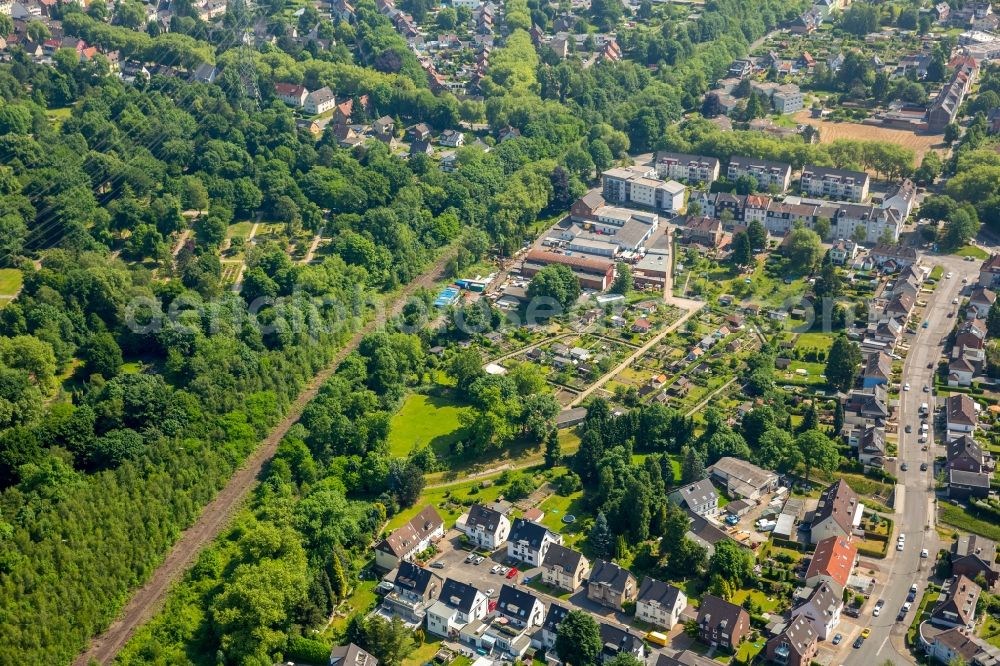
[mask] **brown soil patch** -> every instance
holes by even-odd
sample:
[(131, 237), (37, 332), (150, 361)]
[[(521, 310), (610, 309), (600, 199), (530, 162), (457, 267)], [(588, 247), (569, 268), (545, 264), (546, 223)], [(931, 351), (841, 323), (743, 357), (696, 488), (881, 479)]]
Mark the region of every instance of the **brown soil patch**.
[(793, 115), (795, 122), (809, 124), (820, 130), (820, 143), (831, 143), (839, 139), (869, 141), (882, 141), (897, 144), (911, 149), (915, 152), (916, 165), (920, 165), (923, 155), (932, 149), (944, 154), (948, 150), (941, 134), (917, 134), (910, 131), (849, 122), (837, 122), (812, 118), (809, 110), (802, 110)]

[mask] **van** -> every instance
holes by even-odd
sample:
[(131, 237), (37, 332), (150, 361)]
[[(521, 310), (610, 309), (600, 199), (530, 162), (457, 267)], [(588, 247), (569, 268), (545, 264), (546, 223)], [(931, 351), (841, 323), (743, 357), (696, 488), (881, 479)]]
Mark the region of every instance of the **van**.
[(645, 640), (651, 643), (665, 647), (669, 646), (669, 641), (667, 636), (662, 633), (655, 631), (651, 631), (645, 635)]

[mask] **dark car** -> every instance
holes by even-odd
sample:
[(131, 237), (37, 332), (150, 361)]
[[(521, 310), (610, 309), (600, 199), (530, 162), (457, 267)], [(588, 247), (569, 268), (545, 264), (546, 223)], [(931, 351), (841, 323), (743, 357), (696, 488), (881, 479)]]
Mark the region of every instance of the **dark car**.
[(844, 614), (850, 616), (848, 617), (856, 618), (860, 617), (860, 609), (853, 607), (848, 607), (844, 612)]
[(929, 369), (933, 369), (935, 365), (933, 362), (927, 364), (927, 368)]
[(896, 621), (897, 622), (903, 622), (905, 619), (906, 613), (905, 613), (901, 610), (897, 616)]
[(842, 634), (838, 633), (833, 637), (832, 644), (835, 645), (839, 645), (839, 644), (842, 640)]
[(853, 644), (853, 647), (856, 649), (860, 648), (863, 644), (865, 639), (859, 635), (856, 639)]
[(928, 467), (928, 465), (925, 461), (924, 463), (921, 463), (920, 468), (921, 471), (927, 471)]
[(907, 596), (907, 601), (913, 603), (915, 600), (916, 595), (915, 592), (909, 592)]

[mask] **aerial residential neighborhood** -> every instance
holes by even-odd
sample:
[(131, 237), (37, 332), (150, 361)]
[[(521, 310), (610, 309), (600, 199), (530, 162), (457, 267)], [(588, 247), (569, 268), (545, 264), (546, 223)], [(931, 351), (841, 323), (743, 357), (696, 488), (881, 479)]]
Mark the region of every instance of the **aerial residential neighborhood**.
[(991, 0), (564, 0), (0, 0), (0, 664), (290, 666), (1000, 665), (1000, 18)]

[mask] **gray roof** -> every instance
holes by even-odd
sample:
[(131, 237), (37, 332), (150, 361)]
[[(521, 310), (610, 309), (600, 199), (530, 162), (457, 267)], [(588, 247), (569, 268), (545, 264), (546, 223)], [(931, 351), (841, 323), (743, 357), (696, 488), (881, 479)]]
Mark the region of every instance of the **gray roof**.
[(589, 579), (589, 583), (607, 584), (612, 590), (619, 591), (623, 591), (629, 579), (632, 575), (629, 571), (612, 562), (606, 561), (598, 558), (594, 563)]
[(570, 612), (567, 608), (555, 603), (551, 603), (545, 616), (543, 624), (543, 630), (551, 632), (555, 632), (562, 621)]
[(439, 595), (439, 601), (440, 601), (465, 613), (470, 613), (474, 605), (478, 591), (476, 588), (468, 584), (448, 578), (445, 582)]
[(644, 602), (655, 602), (666, 608), (674, 608), (678, 602), (681, 592), (677, 587), (646, 576), (641, 583), (638, 593), (637, 600)]
[(509, 540), (515, 542), (524, 541), (531, 547), (535, 549), (540, 548), (544, 539), (550, 532), (545, 526), (520, 518), (516, 518), (512, 524)]
[(861, 182), (868, 181), (870, 178), (866, 172), (812, 165), (805, 165), (803, 168), (803, 175), (810, 174), (815, 177), (830, 177), (843, 179), (846, 178), (852, 178)]
[(496, 608), (498, 612), (510, 618), (523, 622), (527, 622), (532, 609), (539, 600), (534, 595), (504, 583), (501, 589)]
[(716, 666), (720, 663), (691, 651), (685, 650), (672, 656), (661, 652), (654, 666)]
[(331, 652), (329, 660), (329, 666), (377, 666), (379, 660), (355, 644), (350, 643), (347, 645), (334, 647)]
[(421, 595), (425, 594), (428, 587), (438, 576), (428, 569), (423, 567), (418, 566), (408, 561), (401, 561), (394, 582), (396, 586), (408, 591)]
[(990, 485), (990, 474), (986, 472), (973, 472), (953, 469), (949, 471), (949, 485), (964, 486), (972, 488), (978, 487), (988, 489)]
[(698, 505), (718, 499), (718, 494), (713, 484), (707, 479), (703, 479), (682, 487), (670, 494), (685, 503), (691, 502)]
[(544, 566), (560, 567), (567, 573), (571, 574), (577, 571), (583, 557), (581, 553), (558, 544), (552, 544), (547, 551), (543, 561)]
[(479, 504), (474, 504), (470, 509), (466, 525), (472, 527), (481, 527), (486, 531), (490, 533), (494, 533), (499, 525), (500, 521), (503, 516), (497, 511), (483, 506)]

